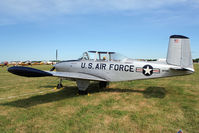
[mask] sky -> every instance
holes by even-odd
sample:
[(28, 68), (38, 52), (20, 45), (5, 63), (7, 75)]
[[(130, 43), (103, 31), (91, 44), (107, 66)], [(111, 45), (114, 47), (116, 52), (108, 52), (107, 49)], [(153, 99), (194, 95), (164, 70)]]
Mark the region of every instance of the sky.
[(166, 58), (169, 38), (169, 36), (174, 34), (185, 35), (191, 39), (192, 58), (199, 58), (199, 0), (47, 0), (0, 0), (0, 61), (52, 60), (55, 59), (55, 54), (57, 48), (58, 50), (58, 60), (78, 59), (84, 51), (94, 50), (99, 51), (111, 51), (118, 52), (126, 56), (134, 59), (147, 58)]

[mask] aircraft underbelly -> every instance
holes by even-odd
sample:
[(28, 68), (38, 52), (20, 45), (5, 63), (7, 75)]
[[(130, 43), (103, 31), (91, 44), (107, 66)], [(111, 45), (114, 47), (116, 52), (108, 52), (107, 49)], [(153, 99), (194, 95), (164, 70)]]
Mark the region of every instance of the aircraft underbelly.
[(128, 81), (133, 80), (144, 79), (153, 78), (162, 77), (159, 75), (155, 75), (148, 77), (149, 76), (145, 76), (141, 73), (135, 73), (137, 72), (132, 73), (118, 72), (114, 72), (110, 74), (109, 77), (109, 81), (113, 82), (120, 81)]

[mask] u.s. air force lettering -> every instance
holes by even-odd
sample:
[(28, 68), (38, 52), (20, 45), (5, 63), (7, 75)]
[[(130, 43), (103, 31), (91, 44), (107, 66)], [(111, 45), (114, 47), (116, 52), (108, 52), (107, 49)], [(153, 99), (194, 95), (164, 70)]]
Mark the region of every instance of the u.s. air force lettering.
[(110, 70), (121, 71), (130, 72), (134, 72), (134, 65), (129, 65), (115, 64), (111, 64), (99, 63), (95, 64), (91, 63), (81, 63), (81, 68), (85, 69), (89, 69), (102, 70)]

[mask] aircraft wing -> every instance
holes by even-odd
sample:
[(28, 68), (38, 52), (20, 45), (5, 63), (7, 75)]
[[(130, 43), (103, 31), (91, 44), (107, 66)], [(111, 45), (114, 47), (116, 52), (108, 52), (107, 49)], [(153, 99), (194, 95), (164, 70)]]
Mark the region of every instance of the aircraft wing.
[(77, 79), (94, 80), (92, 81), (107, 81), (104, 79), (93, 75), (81, 73), (69, 72), (59, 72), (45, 71), (46, 72), (51, 74), (56, 77), (64, 78)]
[(60, 72), (48, 71), (44, 71), (37, 69), (28, 67), (17, 66), (8, 68), (8, 69), (9, 72), (14, 74), (17, 75), (27, 77), (38, 77), (53, 76), (62, 78), (77, 79), (91, 80), (96, 81), (106, 81), (105, 79), (98, 77), (97, 76), (83, 73), (67, 72)]

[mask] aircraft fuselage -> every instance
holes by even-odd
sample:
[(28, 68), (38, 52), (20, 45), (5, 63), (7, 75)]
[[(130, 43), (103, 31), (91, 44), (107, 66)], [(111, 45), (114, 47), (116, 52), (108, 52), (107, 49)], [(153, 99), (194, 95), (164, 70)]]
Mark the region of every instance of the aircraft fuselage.
[(189, 71), (176, 71), (169, 68), (174, 67), (176, 66), (166, 64), (166, 63), (153, 62), (139, 61), (129, 61), (125, 62), (113, 61), (102, 61), (82, 60), (78, 60), (76, 61), (67, 61), (59, 63), (55, 65), (56, 71), (61, 72), (70, 72), (81, 73), (90, 75), (94, 75), (105, 80), (109, 82), (122, 81), (134, 80), (143, 79), (155, 78), (182, 75), (190, 74), (193, 72)]

